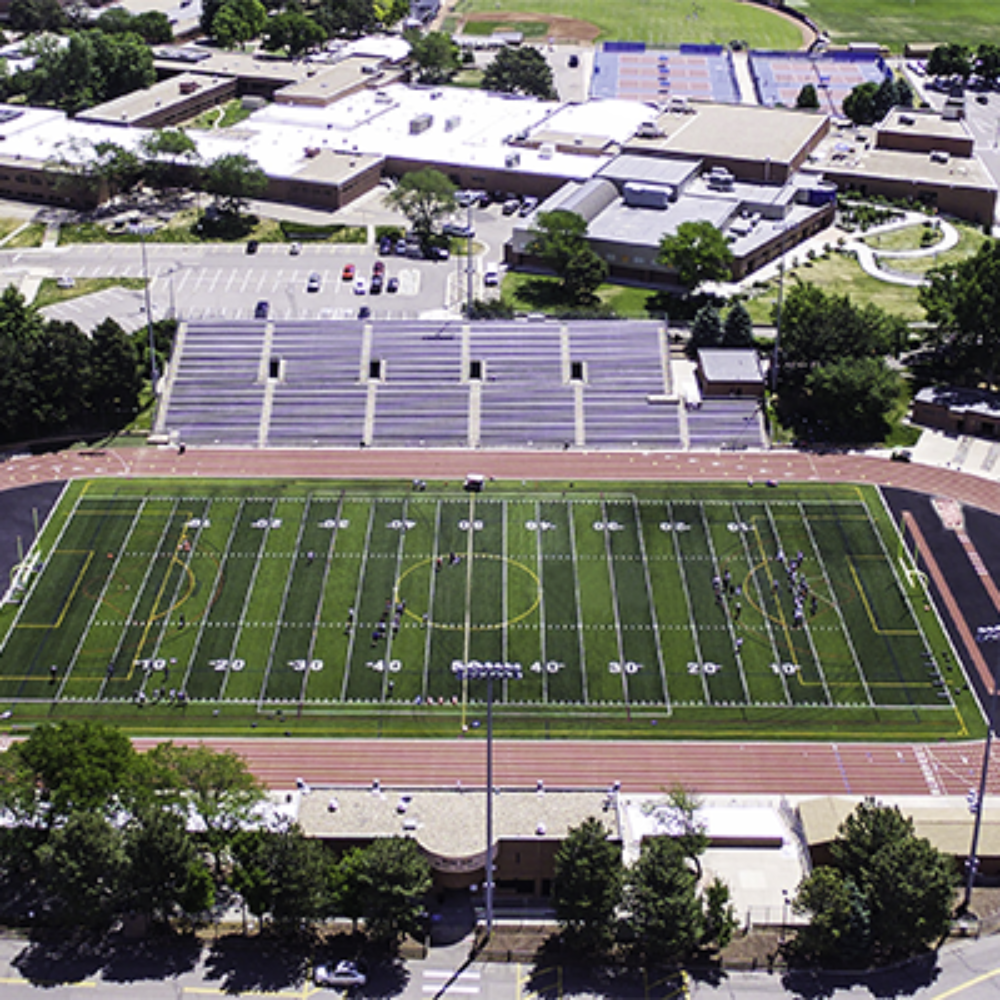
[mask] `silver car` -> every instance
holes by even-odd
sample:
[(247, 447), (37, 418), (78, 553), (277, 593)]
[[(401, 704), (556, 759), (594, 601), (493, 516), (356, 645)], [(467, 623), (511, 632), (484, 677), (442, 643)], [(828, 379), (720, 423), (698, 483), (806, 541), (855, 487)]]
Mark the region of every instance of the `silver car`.
[(360, 987), (366, 985), (367, 979), (365, 974), (356, 963), (348, 960), (341, 960), (334, 966), (323, 964), (316, 966), (314, 970), (314, 981), (317, 986), (325, 986), (341, 988)]

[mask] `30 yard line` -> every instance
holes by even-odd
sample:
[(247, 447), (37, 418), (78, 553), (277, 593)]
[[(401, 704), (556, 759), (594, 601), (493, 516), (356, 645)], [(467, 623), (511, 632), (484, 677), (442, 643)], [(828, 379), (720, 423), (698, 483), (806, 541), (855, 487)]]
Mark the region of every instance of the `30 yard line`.
[(671, 703), (668, 689), (665, 665), (656, 610), (656, 606), (649, 574), (649, 564), (645, 545), (641, 512), (634, 497), (633, 499), (633, 510), (638, 538), (647, 597), (650, 610), (650, 614), (664, 698), (664, 702), (669, 713), (671, 709)]

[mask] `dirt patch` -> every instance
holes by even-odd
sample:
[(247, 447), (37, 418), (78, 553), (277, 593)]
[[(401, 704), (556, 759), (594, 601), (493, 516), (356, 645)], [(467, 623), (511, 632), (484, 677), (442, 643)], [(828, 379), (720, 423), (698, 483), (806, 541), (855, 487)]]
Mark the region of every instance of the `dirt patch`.
[(600, 28), (589, 22), (561, 15), (546, 15), (531, 13), (505, 11), (507, 12), (487, 12), (470, 14), (462, 16), (459, 29), (460, 34), (467, 22), (483, 22), (496, 23), (502, 31), (502, 24), (518, 22), (544, 22), (550, 27), (545, 38), (558, 42), (593, 44), (600, 34)]

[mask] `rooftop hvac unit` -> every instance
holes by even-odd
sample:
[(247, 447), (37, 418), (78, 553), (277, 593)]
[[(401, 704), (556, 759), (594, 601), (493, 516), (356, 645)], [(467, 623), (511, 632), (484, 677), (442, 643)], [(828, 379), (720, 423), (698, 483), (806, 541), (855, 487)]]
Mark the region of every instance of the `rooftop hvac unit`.
[(444, 126), (446, 132), (451, 132), (458, 128), (461, 122), (461, 117), (457, 115), (446, 118)]
[(555, 145), (552, 143), (544, 143), (540, 146), (539, 153), (539, 157), (544, 160), (549, 160), (553, 158), (555, 153)]
[(505, 158), (505, 166), (508, 168), (515, 168), (519, 166), (521, 161), (520, 153), (514, 152), (507, 154)]
[(946, 151), (940, 150), (935, 150), (930, 153), (930, 157), (931, 161), (936, 163), (947, 164), (950, 158), (950, 154)]
[(410, 120), (409, 130), (411, 135), (417, 135), (429, 130), (433, 122), (433, 116), (428, 113), (423, 113)]

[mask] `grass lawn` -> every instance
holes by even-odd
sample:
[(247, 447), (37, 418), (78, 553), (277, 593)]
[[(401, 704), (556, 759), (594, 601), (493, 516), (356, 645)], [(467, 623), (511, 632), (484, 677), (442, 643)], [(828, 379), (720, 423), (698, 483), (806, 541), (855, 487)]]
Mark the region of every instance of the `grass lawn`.
[(212, 108), (186, 123), (185, 127), (206, 130), (229, 128), (247, 119), (252, 113), (252, 109), (244, 108), (240, 99), (233, 99), (220, 107)]
[(476, 20), (474, 21), (466, 21), (463, 30), (463, 35), (476, 36), (488, 36), (496, 32), (519, 32), (527, 39), (545, 37), (549, 32), (549, 25), (543, 21), (504, 21)]
[[(510, 12), (526, 12), (567, 16), (592, 23), (601, 29), (600, 40), (633, 40), (650, 44), (676, 46), (682, 42), (699, 43), (727, 43), (734, 39), (744, 40), (756, 48), (797, 49), (802, 46), (802, 35), (797, 26), (757, 5), (737, 3), (732, 0), (635, 0), (622, 4), (609, 4), (603, 0), (504, 0), (503, 9)], [(460, 14), (493, 12), (497, 9), (496, 0), (461, 0), (455, 11)]]
[(19, 249), (36, 248), (41, 246), (45, 235), (46, 226), (41, 223), (31, 223), (28, 227), (20, 232), (4, 245), (6, 249)]
[(140, 278), (88, 278), (76, 279), (74, 287), (67, 289), (58, 288), (56, 279), (43, 279), (33, 305), (39, 308), (100, 291), (107, 288), (118, 287), (135, 290), (142, 289), (146, 283)]
[[(248, 239), (255, 239), (259, 242), (287, 242), (279, 221), (265, 218), (259, 219), (251, 231), (233, 240), (214, 239), (200, 236), (193, 232), (192, 227), (200, 214), (193, 208), (177, 213), (170, 221), (145, 237), (147, 243), (199, 243), (244, 242)], [(142, 241), (138, 234), (124, 230), (117, 233), (98, 223), (83, 223), (60, 227), (60, 245), (87, 243), (117, 243), (138, 244)], [(334, 240), (333, 242), (354, 242), (353, 237), (346, 240)], [(340, 227), (346, 231), (351, 227)]]
[(934, 43), (962, 43), (974, 48), (983, 42), (1000, 43), (1000, 4), (978, 0), (879, 0), (878, 4), (866, 0), (789, 0), (791, 6), (803, 12), (829, 33), (834, 42), (869, 41), (887, 45), (899, 53), (907, 42)]
[[(874, 249), (886, 251), (905, 251), (921, 249), (925, 247), (929, 247), (941, 241), (943, 235), (939, 229), (930, 225), (915, 225), (891, 231), (862, 236), (863, 242)], [(930, 233), (933, 238), (932, 243), (923, 243), (926, 233)]]
[(295, 732), (330, 735), (455, 735), (481, 726), (485, 683), (461, 679), (456, 670), (485, 663), (520, 665), (523, 678), (496, 686), (505, 732), (520, 736), (650, 738), (954, 738), (978, 735), (982, 724), (961, 674), (945, 674), (947, 639), (876, 488), (824, 484), (784, 485), (778, 494), (743, 484), (491, 482), (483, 495), (469, 495), (454, 481), (414, 492), (408, 483), (74, 481), (42, 532), (38, 570), (27, 575), (19, 603), (0, 610), (0, 703), (16, 707), (16, 725), (69, 716), (107, 719), (125, 727), (168, 732), (265, 732), (294, 718)]

